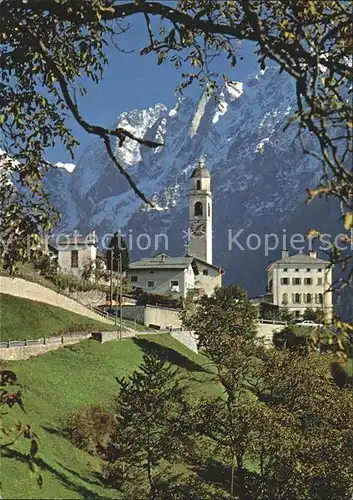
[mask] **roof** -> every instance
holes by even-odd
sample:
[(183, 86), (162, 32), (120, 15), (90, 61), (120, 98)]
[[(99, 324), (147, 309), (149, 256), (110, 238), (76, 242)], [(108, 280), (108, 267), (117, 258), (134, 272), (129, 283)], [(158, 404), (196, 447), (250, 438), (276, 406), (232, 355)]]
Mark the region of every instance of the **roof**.
[(191, 264), (199, 262), (206, 266), (219, 270), (219, 267), (201, 260), (196, 257), (188, 255), (182, 256), (172, 257), (163, 253), (156, 256), (147, 258), (143, 258), (138, 261), (132, 262), (129, 266), (129, 270), (134, 269), (183, 269), (187, 268)]
[(310, 255), (299, 252), (299, 253), (296, 254), (291, 256), (288, 256), (278, 260), (271, 263), (267, 266), (267, 269), (274, 264), (311, 264), (309, 265), (316, 264), (329, 265), (330, 263), (329, 261), (321, 260), (323, 259), (316, 258)]
[(192, 178), (210, 178), (210, 175), (207, 169), (200, 164), (193, 170), (190, 180)]
[(129, 269), (159, 268), (168, 269), (183, 269), (189, 266), (194, 258), (188, 256), (176, 257), (170, 257), (163, 253), (153, 257), (143, 258), (138, 261), (133, 262), (129, 264)]

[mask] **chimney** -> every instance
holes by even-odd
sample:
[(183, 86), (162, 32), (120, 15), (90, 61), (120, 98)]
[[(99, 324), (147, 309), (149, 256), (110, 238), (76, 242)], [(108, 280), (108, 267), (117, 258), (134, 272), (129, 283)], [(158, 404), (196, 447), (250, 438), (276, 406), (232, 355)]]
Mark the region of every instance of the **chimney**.
[(313, 250), (310, 250), (309, 252), (309, 256), (316, 259), (317, 257), (317, 252)]
[(284, 259), (289, 257), (289, 252), (287, 250), (283, 249), (281, 254), (281, 258)]

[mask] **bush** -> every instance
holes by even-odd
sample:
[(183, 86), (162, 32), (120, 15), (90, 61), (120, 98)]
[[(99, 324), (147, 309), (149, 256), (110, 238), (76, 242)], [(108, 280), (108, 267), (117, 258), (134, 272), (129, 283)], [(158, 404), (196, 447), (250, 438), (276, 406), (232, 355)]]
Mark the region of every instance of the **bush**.
[(84, 450), (93, 455), (105, 455), (106, 446), (110, 437), (116, 429), (116, 421), (112, 413), (99, 406), (92, 405), (80, 409), (66, 418), (64, 422), (64, 432), (68, 437), (74, 446), (80, 449)]
[(295, 327), (289, 325), (280, 331), (274, 332), (273, 337), (273, 342), (275, 346), (279, 349), (294, 349), (294, 350), (306, 347), (307, 343), (308, 331), (303, 330), (299, 332), (295, 331)]

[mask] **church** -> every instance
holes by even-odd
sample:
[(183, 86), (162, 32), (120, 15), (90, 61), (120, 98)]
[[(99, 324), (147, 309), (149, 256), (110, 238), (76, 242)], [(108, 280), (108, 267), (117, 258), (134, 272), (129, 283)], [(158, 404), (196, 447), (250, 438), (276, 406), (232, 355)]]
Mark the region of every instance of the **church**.
[(222, 280), (223, 270), (212, 263), (212, 203), (211, 178), (207, 169), (200, 162), (190, 177), (190, 187), (188, 195), (189, 202), (188, 249), (186, 255), (178, 257), (169, 256), (163, 253), (150, 258), (144, 258), (130, 264), (127, 274), (129, 280), (134, 288), (154, 293), (169, 294), (185, 298), (189, 292), (196, 296), (211, 295), (216, 287), (222, 286)]

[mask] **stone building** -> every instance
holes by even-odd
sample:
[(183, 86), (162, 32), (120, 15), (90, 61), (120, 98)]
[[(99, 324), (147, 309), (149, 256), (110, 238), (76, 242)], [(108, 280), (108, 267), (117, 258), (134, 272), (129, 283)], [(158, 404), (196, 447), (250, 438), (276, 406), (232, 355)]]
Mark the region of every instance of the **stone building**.
[(273, 262), (266, 268), (268, 275), (268, 291), (272, 296), (272, 303), (281, 307), (286, 307), (295, 314), (296, 317), (300, 317), (307, 308), (320, 309), (324, 311), (328, 321), (332, 319), (333, 308), (332, 291), (330, 290), (332, 285), (332, 267), (329, 262), (318, 258), (315, 251), (310, 251), (308, 255), (300, 252), (290, 257), (288, 251), (282, 251), (282, 256), (280, 260)]

